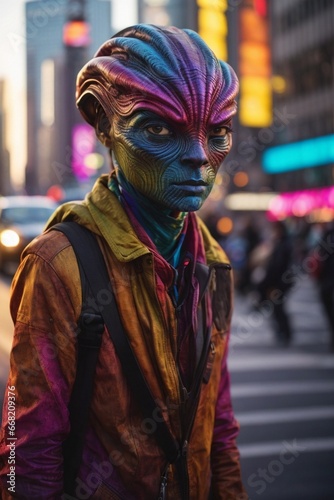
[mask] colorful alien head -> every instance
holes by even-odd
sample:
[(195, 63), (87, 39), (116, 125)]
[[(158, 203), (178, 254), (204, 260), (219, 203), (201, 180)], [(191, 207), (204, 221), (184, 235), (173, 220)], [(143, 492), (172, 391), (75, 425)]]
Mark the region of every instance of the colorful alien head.
[[(97, 132), (99, 139), (113, 151), (115, 165), (135, 189), (159, 204), (170, 207), (174, 196), (174, 207), (181, 210), (197, 210), (211, 190), (217, 170), (231, 147), (230, 123), (232, 116), (236, 113), (237, 77), (229, 65), (218, 60), (210, 49), (195, 32), (171, 27), (160, 27), (149, 25), (136, 25), (120, 32), (102, 45), (92, 60), (88, 62), (78, 75), (77, 84), (77, 104), (86, 121), (98, 129), (99, 113), (102, 108), (110, 128), (101, 133)], [(167, 179), (185, 187), (168, 196), (168, 202), (161, 197), (163, 189), (167, 189)], [(188, 201), (184, 204), (179, 201), (182, 197)], [(155, 191), (160, 188), (159, 196)], [(147, 173), (148, 165), (152, 166)]]
[(192, 120), (204, 124), (208, 121), (228, 121), (236, 112), (235, 98), (238, 90), (238, 81), (231, 67), (218, 59), (198, 35), (190, 30), (184, 30), (173, 27), (158, 27), (150, 25), (137, 25), (121, 31), (102, 45), (92, 60), (87, 63), (78, 75), (77, 86), (77, 104), (85, 119), (94, 126), (96, 118), (96, 100), (100, 103), (111, 122), (113, 114), (129, 115), (139, 108), (146, 108), (173, 120), (184, 119)]

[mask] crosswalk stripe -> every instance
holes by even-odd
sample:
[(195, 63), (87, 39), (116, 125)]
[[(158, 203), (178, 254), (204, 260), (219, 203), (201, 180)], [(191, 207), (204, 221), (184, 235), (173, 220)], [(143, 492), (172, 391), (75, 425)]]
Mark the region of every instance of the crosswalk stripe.
[(228, 360), (228, 365), (231, 372), (262, 370), (291, 369), (311, 368), (324, 369), (334, 369), (334, 355), (330, 354), (312, 354), (296, 352), (287, 352), (283, 353), (277, 349), (277, 352), (262, 354), (239, 354), (236, 356), (230, 356)]
[(265, 442), (261, 443), (261, 442), (246, 444), (239, 444), (238, 446), (242, 459), (278, 455), (291, 447), (296, 449), (296, 454), (303, 453), (325, 451), (334, 451), (334, 438), (327, 438), (307, 439), (294, 439), (291, 443), (287, 440), (283, 441)]
[[(327, 328), (323, 327), (323, 328), (316, 327), (305, 320), (305, 325), (299, 324), (298, 328), (303, 331), (297, 331), (293, 333), (292, 342), (293, 346), (326, 345), (330, 343), (330, 336)], [(263, 347), (263, 346), (276, 348), (276, 339), (274, 333), (269, 330), (268, 332), (259, 332), (251, 331), (247, 334), (238, 335), (238, 330), (232, 328), (230, 345), (232, 349), (252, 346), (252, 347), (256, 346)], [(305, 334), (306, 330), (308, 334)]]
[(324, 393), (331, 391), (334, 391), (334, 381), (322, 380), (316, 380), (318, 381), (276, 382), (247, 384), (232, 384), (231, 390), (233, 398), (246, 397), (287, 394)]
[(257, 425), (299, 421), (334, 418), (334, 406), (321, 406), (316, 407), (288, 408), (280, 409), (259, 411), (241, 412), (237, 414), (237, 419), (242, 426)]

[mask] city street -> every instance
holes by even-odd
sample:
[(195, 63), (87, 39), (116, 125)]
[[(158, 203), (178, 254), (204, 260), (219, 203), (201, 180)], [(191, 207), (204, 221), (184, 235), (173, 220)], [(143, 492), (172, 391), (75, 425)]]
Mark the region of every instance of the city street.
[(302, 276), (298, 287), (290, 293), (288, 306), (294, 330), (292, 346), (283, 348), (276, 346), (269, 319), (252, 310), (249, 298), (236, 297), (229, 363), (232, 381), (232, 393), (235, 411), (241, 427), (239, 439), (244, 483), (251, 500), (333, 500), (334, 493), (334, 354), (329, 351), (329, 336), (328, 327), (317, 299), (317, 291), (307, 276)]
[[(327, 324), (323, 316), (314, 285), (306, 276), (300, 279), (300, 285), (290, 293), (289, 308), (294, 329), (294, 337), (291, 347), (285, 348), (276, 346), (269, 319), (252, 310), (249, 297), (236, 296), (229, 360), (232, 382), (232, 393), (236, 415), (241, 425), (239, 440), (244, 481), (250, 500), (333, 500), (334, 493), (334, 354), (329, 351), (329, 334)], [(12, 332), (11, 321), (7, 312), (9, 280), (1, 278), (0, 284), (1, 316), (1, 348), (0, 352), (1, 400), (8, 370), (8, 353), (10, 348)]]

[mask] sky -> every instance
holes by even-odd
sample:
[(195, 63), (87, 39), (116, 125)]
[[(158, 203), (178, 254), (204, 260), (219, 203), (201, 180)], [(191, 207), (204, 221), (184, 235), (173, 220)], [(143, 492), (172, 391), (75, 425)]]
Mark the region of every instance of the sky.
[[(0, 79), (4, 79), (8, 82), (7, 91), (9, 112), (8, 113), (8, 133), (7, 145), (10, 151), (12, 180), (15, 186), (19, 188), (24, 181), (24, 170), (26, 159), (26, 104), (25, 91), (26, 85), (25, 70), (25, 31), (24, 10), (25, 0), (11, 0), (9, 1), (1, 1), (0, 6)], [(117, 31), (136, 22), (135, 0), (111, 0), (112, 8), (113, 27)]]

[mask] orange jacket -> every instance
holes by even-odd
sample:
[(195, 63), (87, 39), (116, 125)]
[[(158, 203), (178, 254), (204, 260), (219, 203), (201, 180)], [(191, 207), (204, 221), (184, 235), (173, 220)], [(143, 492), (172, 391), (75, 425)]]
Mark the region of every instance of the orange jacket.
[[(117, 199), (107, 188), (107, 179), (103, 175), (83, 204), (68, 203), (59, 209), (49, 226), (60, 220), (75, 219), (97, 234), (107, 263), (124, 329), (157, 403), (157, 412), (151, 419), (143, 418), (127, 385), (121, 365), (107, 331), (104, 332), (96, 372), (89, 427), (86, 435), (82, 466), (77, 483), (77, 498), (154, 500), (158, 496), (161, 474), (166, 464), (164, 454), (151, 435), (155, 420), (163, 415), (175, 437), (180, 440), (182, 397), (176, 360), (176, 319), (175, 309), (167, 292), (170, 284), (159, 282), (155, 274), (155, 263), (151, 252), (138, 238)], [(12, 285), (11, 312), (15, 325), (10, 374), (8, 384), (15, 387), (16, 407), (15, 475), (18, 498), (51, 500), (62, 497), (62, 443), (69, 431), (68, 404), (76, 371), (76, 332), (82, 304), (80, 278), (75, 256), (65, 236), (55, 231), (48, 231), (39, 237), (26, 249)], [(189, 443), (187, 464), (191, 500), (203, 500), (208, 498), (211, 483), (215, 499), (238, 500), (245, 498), (240, 476), (239, 456), (235, 441), (238, 431), (231, 404), (226, 358), (231, 312), (231, 274), (222, 264), (227, 262), (226, 256), (199, 219), (193, 215), (203, 239), (208, 264), (214, 268), (208, 293), (213, 301), (212, 348), (207, 361), (207, 371), (211, 370), (209, 381), (202, 384), (199, 403)], [(12, 498), (7, 484), (8, 460), (6, 407), (0, 447), (0, 474), (4, 498)], [(175, 470), (169, 467), (167, 499), (181, 499)], [(108, 301), (108, 293), (102, 290), (102, 300)]]

